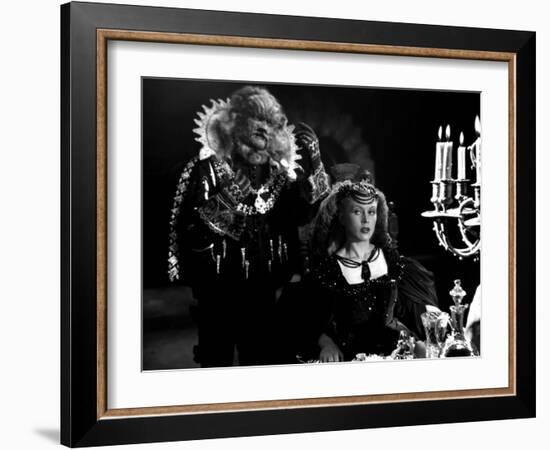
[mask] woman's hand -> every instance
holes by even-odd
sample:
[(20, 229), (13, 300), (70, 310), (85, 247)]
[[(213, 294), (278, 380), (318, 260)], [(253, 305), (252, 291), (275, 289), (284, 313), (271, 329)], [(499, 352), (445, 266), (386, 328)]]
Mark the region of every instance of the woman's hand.
[(318, 343), (321, 349), (319, 356), (319, 361), (323, 363), (324, 362), (339, 362), (344, 360), (343, 354), (339, 348), (329, 336), (323, 333), (319, 338)]

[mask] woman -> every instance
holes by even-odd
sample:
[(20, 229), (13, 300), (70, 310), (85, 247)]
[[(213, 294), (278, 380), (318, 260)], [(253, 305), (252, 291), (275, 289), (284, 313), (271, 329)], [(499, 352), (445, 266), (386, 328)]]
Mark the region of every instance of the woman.
[(330, 195), (322, 203), (314, 224), (312, 241), (317, 254), (312, 272), (312, 286), (315, 305), (311, 305), (310, 335), (318, 350), (318, 359), (322, 362), (333, 362), (351, 360), (359, 353), (389, 355), (395, 348), (401, 330), (420, 338), (424, 337), (420, 315), (427, 310), (438, 310), (432, 274), (418, 263), (399, 254), (387, 230), (388, 208), (384, 194), (369, 182), (368, 177), (362, 176), (359, 181), (346, 180), (335, 184)]

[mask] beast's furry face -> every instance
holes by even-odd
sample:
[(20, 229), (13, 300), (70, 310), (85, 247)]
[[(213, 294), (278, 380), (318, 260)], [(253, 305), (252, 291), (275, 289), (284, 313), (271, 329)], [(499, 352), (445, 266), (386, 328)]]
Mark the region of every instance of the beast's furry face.
[(267, 121), (257, 117), (249, 117), (241, 119), (237, 124), (234, 131), (236, 148), (236, 152), (246, 161), (253, 165), (264, 164), (268, 162), (269, 156), (269, 150), (273, 137), (273, 127), (270, 126)]
[(254, 87), (245, 87), (234, 94), (231, 101), (235, 121), (233, 131), (235, 153), (248, 163), (254, 165), (259, 165), (269, 163), (276, 164), (288, 150), (289, 143), (284, 130), (287, 120), (278, 102), (267, 90)]

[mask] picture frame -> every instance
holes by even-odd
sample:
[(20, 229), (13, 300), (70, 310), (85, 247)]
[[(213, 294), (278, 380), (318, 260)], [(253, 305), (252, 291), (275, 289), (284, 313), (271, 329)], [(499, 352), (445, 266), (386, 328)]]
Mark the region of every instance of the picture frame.
[[(72, 2), (61, 6), (61, 256), (61, 443), (70, 447), (244, 436), (533, 417), (535, 413), (535, 176), (535, 33), (531, 32), (237, 13)], [(311, 398), (169, 406), (129, 409), (111, 409), (107, 401), (107, 243), (107, 115), (107, 43), (111, 41), (126, 41), (268, 49), (341, 53), (450, 59), (499, 61), (507, 63), (509, 76), (509, 149), (509, 189), (501, 195), (507, 196), (509, 209), (508, 247), (510, 280), (508, 285), (509, 327), (509, 385), (504, 388), (360, 396)]]

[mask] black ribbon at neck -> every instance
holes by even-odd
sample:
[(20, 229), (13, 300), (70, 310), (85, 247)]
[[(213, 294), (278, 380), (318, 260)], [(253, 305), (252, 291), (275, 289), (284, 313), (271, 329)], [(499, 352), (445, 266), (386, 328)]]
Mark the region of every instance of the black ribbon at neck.
[(378, 257), (380, 252), (379, 248), (374, 248), (367, 260), (358, 261), (335, 254), (336, 259), (342, 263), (345, 267), (352, 268), (356, 268), (361, 267), (361, 275), (364, 281), (370, 280), (371, 276), (371, 272), (368, 263), (374, 261)]

